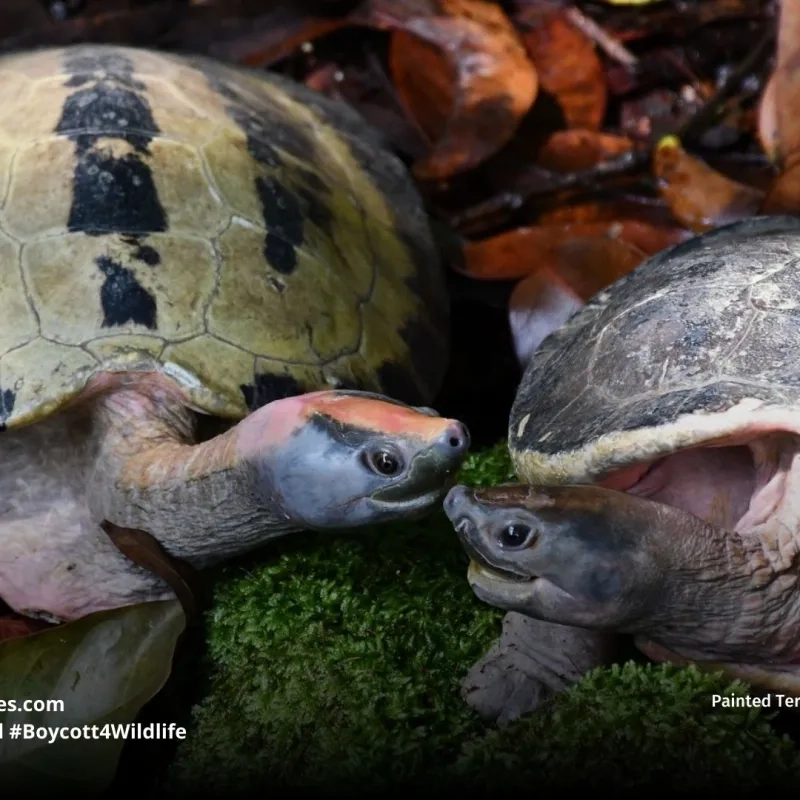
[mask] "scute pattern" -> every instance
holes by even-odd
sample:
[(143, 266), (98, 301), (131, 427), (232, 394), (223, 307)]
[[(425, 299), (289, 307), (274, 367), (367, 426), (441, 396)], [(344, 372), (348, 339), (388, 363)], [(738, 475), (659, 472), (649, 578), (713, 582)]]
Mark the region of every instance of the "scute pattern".
[(533, 453), (545, 456), (579, 451), (606, 434), (664, 426), (687, 414), (723, 412), (750, 398), (776, 404), (797, 404), (800, 375), (796, 354), (800, 351), (800, 219), (765, 216), (727, 225), (665, 250), (598, 295), (559, 330), (545, 340), (527, 368), (510, 416), (509, 443), (513, 454)]
[(447, 305), (444, 278), (420, 200), (405, 170), (355, 112), (286, 79), (211, 61), (121, 47), (88, 45), (11, 55), (0, 60), (0, 229), (0, 427), (27, 424), (65, 404), (98, 369), (163, 369), (183, 383), (188, 402), (203, 411), (235, 419), (276, 397), (335, 385), (387, 392), (410, 403), (429, 402), (439, 386), (447, 358)]

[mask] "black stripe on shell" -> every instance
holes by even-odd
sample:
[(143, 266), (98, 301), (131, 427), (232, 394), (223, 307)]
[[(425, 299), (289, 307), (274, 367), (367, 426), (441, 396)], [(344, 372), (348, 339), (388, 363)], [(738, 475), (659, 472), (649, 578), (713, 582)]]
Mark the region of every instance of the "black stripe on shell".
[(347, 146), (351, 156), (391, 206), (393, 221), (392, 231), (406, 247), (415, 269), (405, 280), (406, 285), (420, 300), (423, 307), (419, 313), (426, 317), (408, 320), (401, 333), (410, 350), (413, 369), (393, 362), (384, 363), (379, 369), (379, 379), (385, 391), (406, 402), (418, 403), (423, 389), (426, 396), (424, 402), (430, 402), (440, 389), (447, 365), (449, 351), (450, 313), (445, 271), (440, 252), (435, 243), (421, 197), (402, 162), (391, 153), (390, 144), (383, 135), (351, 107), (327, 97), (301, 84), (295, 84), (283, 76), (273, 75), (270, 79), (296, 100), (306, 105), (326, 124), (332, 127)]
[(289, 375), (281, 375), (262, 373), (255, 376), (254, 381), (250, 384), (244, 384), (239, 387), (249, 410), (253, 411), (271, 402), (289, 397), (301, 395), (307, 391), (296, 379)]
[[(273, 174), (256, 178), (256, 189), (260, 202), (265, 229), (264, 256), (275, 270), (285, 275), (291, 274), (297, 266), (296, 248), (304, 243), (306, 219), (326, 233), (330, 235), (333, 216), (330, 210), (329, 190), (326, 184), (313, 170), (294, 163), (288, 164), (284, 153), (313, 167), (320, 159), (314, 134), (309, 126), (291, 118), (266, 95), (255, 99), (244, 93), (202, 59), (196, 59), (194, 65), (205, 77), (212, 89), (225, 99), (225, 111), (244, 133), (249, 154)], [(274, 170), (284, 170), (295, 178), (296, 187), (289, 188), (275, 175)], [(259, 78), (270, 80), (265, 74)]]
[[(108, 233), (144, 234), (167, 230), (166, 214), (158, 196), (150, 167), (145, 160), (152, 140), (159, 132), (141, 83), (135, 79), (133, 62), (127, 56), (99, 48), (88, 47), (68, 51), (63, 60), (64, 70), (69, 76), (64, 86), (77, 89), (67, 97), (55, 131), (75, 142), (77, 161), (73, 177), (72, 201), (68, 223), (68, 231), (97, 235)], [(127, 143), (132, 151), (117, 156), (98, 143), (103, 139), (114, 139)]]
[(296, 246), (304, 242), (304, 214), (296, 195), (286, 189), (279, 181), (271, 177), (260, 177), (255, 180), (267, 232), (264, 245), (264, 255), (276, 270), (282, 274), (292, 274), (297, 264)]
[(105, 279), (100, 290), (100, 299), (103, 316), (102, 327), (124, 326), (129, 323), (141, 325), (151, 330), (157, 329), (157, 299), (138, 282), (133, 271), (105, 256), (101, 256), (94, 261)]
[(4, 389), (0, 388), (0, 432), (6, 431), (6, 422), (12, 413), (16, 402), (16, 392), (10, 389)]

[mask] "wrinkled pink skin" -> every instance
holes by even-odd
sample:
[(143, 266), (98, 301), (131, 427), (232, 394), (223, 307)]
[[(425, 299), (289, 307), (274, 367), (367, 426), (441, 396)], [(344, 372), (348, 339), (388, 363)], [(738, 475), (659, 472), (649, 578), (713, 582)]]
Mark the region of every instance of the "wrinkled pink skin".
[(102, 608), (170, 597), (171, 591), (155, 577), (137, 567), (133, 568), (103, 532), (90, 511), (88, 491), (99, 445), (91, 419), (82, 408), (69, 411), (28, 427), (10, 430), (2, 435), (3, 474), (0, 483), (0, 592), (4, 601), (18, 613), (54, 621), (68, 620)]
[[(263, 493), (259, 465), (290, 461), (313, 473), (315, 453), (291, 451), (297, 441), (326, 445), (324, 432), (302, 440), (294, 434), (308, 431), (307, 421), (322, 413), (342, 423), (376, 431), (379, 438), (404, 446), (407, 453), (435, 453), (443, 481), (461, 462), (466, 448), (447, 452), (454, 435), (468, 437), (460, 423), (396, 405), (334, 392), (318, 392), (277, 401), (257, 410), (225, 432), (199, 445), (194, 438), (195, 414), (188, 409), (177, 385), (163, 375), (105, 375), (96, 376), (81, 396), (66, 409), (32, 425), (9, 429), (0, 435), (0, 597), (17, 613), (55, 622), (71, 620), (95, 611), (174, 596), (163, 580), (129, 561), (98, 526), (105, 519), (119, 526), (146, 530), (172, 555), (201, 568), (248, 551), (270, 539), (303, 527), (285, 509), (290, 507), (268, 487)], [(348, 477), (360, 478), (358, 464), (329, 490), (346, 493)], [(422, 489), (410, 482), (410, 503), (429, 502)], [(400, 504), (373, 510), (377, 514), (401, 516)], [(352, 456), (349, 449), (333, 443), (327, 454)], [(317, 495), (326, 498), (327, 484), (316, 485)], [(373, 512), (368, 504), (361, 518)]]

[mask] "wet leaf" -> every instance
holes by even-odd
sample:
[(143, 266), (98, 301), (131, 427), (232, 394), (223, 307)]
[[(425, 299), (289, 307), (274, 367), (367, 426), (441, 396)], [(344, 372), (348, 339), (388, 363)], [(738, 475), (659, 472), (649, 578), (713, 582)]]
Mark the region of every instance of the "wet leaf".
[(539, 76), (540, 88), (555, 98), (561, 110), (567, 127), (591, 129), (599, 128), (605, 116), (608, 94), (604, 69), (592, 40), (570, 22), (565, 12), (558, 10), (540, 11), (537, 6), (532, 13), (521, 15), (522, 39)]
[(556, 171), (566, 172), (587, 170), (602, 162), (634, 149), (634, 144), (628, 137), (582, 129), (569, 129), (555, 132), (549, 137), (537, 154), (537, 165)]
[(535, 350), (547, 335), (558, 328), (592, 296), (632, 270), (646, 258), (646, 254), (629, 242), (609, 236), (576, 235), (564, 237), (563, 241), (549, 252), (546, 259), (537, 259), (539, 267), (516, 285), (509, 299), (509, 322), (516, 355), (521, 367), (525, 366)]
[(560, 224), (580, 222), (611, 222), (622, 219), (635, 220), (659, 228), (677, 232), (681, 228), (676, 222), (666, 202), (660, 197), (613, 192), (590, 194), (588, 198), (577, 200), (567, 197), (559, 202), (554, 202), (550, 208), (542, 208), (537, 219), (540, 224)]
[(195, 622), (198, 617), (198, 601), (197, 596), (201, 595), (202, 576), (189, 563), (170, 556), (152, 535), (142, 530), (121, 527), (104, 520), (100, 526), (118, 549), (135, 564), (154, 573), (168, 584), (179, 600), (189, 623)]
[[(636, 266), (647, 253), (657, 252), (675, 241), (674, 234), (658, 239), (655, 229), (637, 221), (606, 222), (537, 226), (518, 228), (481, 241), (471, 242), (464, 246), (464, 264), (453, 268), (474, 279), (487, 280), (517, 280), (544, 269), (551, 269), (565, 279), (583, 296), (593, 293)], [(638, 245), (646, 245), (646, 250)]]
[(418, 180), (443, 179), (473, 168), (498, 151), (512, 138), (522, 117), (528, 112), (537, 94), (537, 76), (514, 28), (498, 5), (478, 0), (440, 0), (437, 6), (421, 14), (403, 4), (377, 6), (370, 14), (370, 21), (393, 30), (389, 56), (391, 73), (403, 104), (433, 141), (431, 152), (412, 166)]
[(783, 171), (774, 181), (768, 192), (760, 209), (761, 214), (800, 214), (800, 161), (797, 161)]
[(695, 232), (701, 232), (716, 226), (758, 213), (764, 198), (763, 192), (730, 179), (686, 152), (675, 137), (667, 136), (660, 142), (653, 155), (653, 168), (662, 195), (669, 205), (676, 219)]
[(775, 104), (776, 81), (773, 76), (767, 83), (763, 91), (758, 111), (758, 138), (764, 152), (771, 161), (777, 163), (779, 159), (779, 142), (777, 110)]
[(618, 279), (632, 271), (646, 258), (646, 254), (634, 245), (622, 239), (609, 236), (578, 236), (565, 240), (553, 255), (551, 269), (561, 278), (585, 301)]
[(509, 299), (509, 322), (515, 353), (520, 366), (524, 368), (544, 338), (567, 321), (569, 317), (583, 306), (583, 300), (549, 268), (530, 275), (517, 283)]
[(403, 108), (382, 65), (373, 61), (362, 69), (330, 62), (310, 72), (305, 79), (306, 85), (334, 99), (346, 102), (355, 108), (367, 122), (382, 132), (387, 143), (394, 151), (409, 160), (415, 160), (426, 155), (430, 148), (430, 141), (414, 120), (410, 118)]
[(763, 95), (760, 112), (760, 137), (768, 155), (786, 168), (800, 158), (800, 74), (800, 0), (783, 0), (780, 4), (775, 64), (768, 86)]
[(0, 740), (0, 784), (4, 789), (28, 792), (48, 790), (69, 794), (71, 790), (96, 793), (104, 789), (113, 779), (124, 738), (59, 738), (53, 743), (37, 738), (9, 738), (10, 726), (15, 723), (54, 728), (99, 725), (98, 734), (105, 723), (122, 724), (132, 722), (144, 705), (162, 688), (170, 673), (175, 646), (186, 622), (178, 601), (162, 601), (92, 614), (70, 623), (0, 644), (0, 699), (62, 700), (64, 711), (1, 711), (3, 736)]
[(759, 139), (766, 154), (781, 170), (769, 190), (760, 211), (765, 214), (800, 213), (800, 101), (800, 2), (796, 0), (784, 0), (780, 6), (775, 68), (762, 96), (759, 112)]

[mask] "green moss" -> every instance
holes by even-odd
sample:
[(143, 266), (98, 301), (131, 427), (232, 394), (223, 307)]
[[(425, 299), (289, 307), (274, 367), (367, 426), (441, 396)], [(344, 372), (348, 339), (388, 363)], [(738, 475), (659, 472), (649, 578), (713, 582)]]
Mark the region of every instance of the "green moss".
[(467, 743), (463, 754), (449, 771), (472, 785), (496, 791), (509, 784), (564, 789), (581, 782), (632, 790), (662, 787), (674, 792), (714, 788), (721, 791), (800, 787), (800, 755), (791, 739), (777, 736), (766, 713), (756, 708), (725, 709), (711, 706), (713, 694), (746, 697), (749, 689), (744, 683), (727, 681), (721, 674), (706, 674), (693, 667), (681, 670), (675, 666), (628, 663), (590, 672), (580, 683), (558, 696), (545, 712), (533, 714), (501, 730), (493, 730)]
[[(635, 667), (600, 671), (557, 699), (552, 708), (499, 732), (485, 726), (459, 698), (460, 683), (470, 665), (482, 655), (499, 632), (500, 613), (476, 600), (465, 579), (467, 560), (442, 512), (418, 524), (385, 527), (348, 536), (309, 535), (285, 540), (259, 567), (224, 569), (216, 587), (214, 610), (208, 621), (210, 693), (194, 711), (192, 726), (170, 774), (170, 789), (177, 792), (251, 790), (266, 784), (367, 789), (419, 780), (476, 782), (509, 774), (506, 762), (512, 760), (515, 773), (556, 781), (582, 764), (603, 767), (613, 776), (627, 764), (643, 764), (665, 749), (675, 753), (668, 768), (685, 776), (708, 760), (716, 771), (727, 771), (732, 760), (756, 775), (781, 776), (793, 765), (794, 748), (780, 740), (761, 716), (748, 711), (711, 712), (709, 692), (725, 683), (694, 672)], [(460, 479), (483, 486), (514, 479), (504, 445), (468, 458)], [(713, 747), (725, 754), (711, 758)]]

